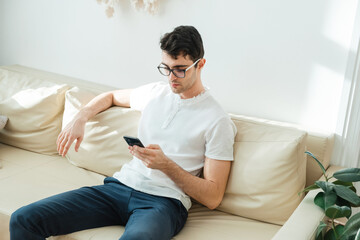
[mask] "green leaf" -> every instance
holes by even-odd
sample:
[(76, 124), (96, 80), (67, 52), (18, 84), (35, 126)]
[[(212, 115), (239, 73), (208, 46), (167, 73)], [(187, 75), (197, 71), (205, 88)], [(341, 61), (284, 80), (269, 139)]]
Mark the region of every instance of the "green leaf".
[(317, 229), (316, 238), (316, 240), (322, 240), (323, 238), (322, 236), (324, 235), (322, 234), (323, 230), (327, 227), (327, 224), (322, 221), (320, 221), (320, 223)]
[(360, 181), (360, 168), (348, 168), (346, 169), (342, 169), (334, 173), (333, 175), (335, 178), (344, 182), (355, 182)]
[(316, 185), (319, 187), (325, 192), (333, 191), (333, 190), (335, 186), (334, 184), (329, 182), (323, 181), (316, 181), (315, 184)]
[(359, 230), (358, 230), (354, 240), (360, 240), (360, 227)]
[(343, 181), (337, 180), (333, 182), (332, 183), (336, 185), (340, 185), (348, 187), (354, 186), (352, 182), (345, 182)]
[(327, 231), (324, 237), (324, 240), (337, 240), (337, 239), (336, 237), (333, 229), (329, 229), (331, 230)]
[(311, 152), (307, 151), (305, 153), (312, 157), (318, 164), (320, 167), (325, 177), (326, 177), (326, 171), (323, 165), (322, 164)]
[(305, 188), (305, 189), (298, 193), (298, 195), (302, 194), (302, 193), (317, 189), (320, 187), (315, 184), (312, 185)]
[(344, 231), (344, 226), (342, 225), (337, 225), (335, 228), (335, 230), (336, 234), (338, 240), (339, 238), (343, 233)]
[(315, 240), (323, 240), (324, 239), (321, 233), (320, 235), (315, 238)]
[(352, 212), (351, 209), (351, 208), (345, 206), (339, 207), (341, 206), (334, 205), (334, 206), (327, 207), (325, 212), (326, 216), (332, 219), (340, 218), (345, 217), (350, 217)]
[(358, 214), (353, 215), (348, 221), (345, 225), (343, 234), (340, 237), (340, 239), (346, 239), (353, 236), (357, 235), (358, 230), (359, 232), (360, 226), (360, 213), (356, 213)]
[(325, 211), (324, 193), (325, 192), (319, 192), (315, 197), (314, 199), (314, 203)]
[(353, 192), (353, 191), (348, 188), (344, 186), (339, 185), (335, 185), (334, 187), (334, 191), (335, 191), (337, 195), (345, 200), (346, 200), (352, 204), (356, 205), (354, 206), (360, 205), (360, 200), (359, 196), (355, 195), (357, 194)]
[(338, 225), (335, 227), (335, 231), (334, 233), (334, 229), (330, 229), (325, 235), (324, 239), (327, 240), (338, 240), (340, 235), (342, 234), (344, 230), (344, 226), (340, 225)]
[(352, 182), (346, 182), (338, 180), (336, 181), (334, 181), (333, 184), (338, 185), (346, 186), (347, 187), (356, 193), (356, 189), (353, 184)]
[(328, 192), (320, 192), (316, 195), (314, 199), (314, 203), (325, 211), (325, 210), (331, 206), (332, 206), (336, 203), (337, 197), (336, 193), (332, 191)]

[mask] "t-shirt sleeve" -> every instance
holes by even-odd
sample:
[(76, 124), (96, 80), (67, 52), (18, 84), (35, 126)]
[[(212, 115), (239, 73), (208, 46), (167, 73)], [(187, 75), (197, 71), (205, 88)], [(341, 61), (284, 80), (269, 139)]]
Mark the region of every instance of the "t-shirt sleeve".
[(143, 111), (145, 107), (150, 101), (152, 99), (157, 96), (163, 92), (167, 85), (163, 82), (157, 82), (153, 83), (147, 84), (134, 89), (131, 93), (130, 98), (130, 106), (131, 108), (139, 111)]
[(231, 161), (234, 159), (233, 154), (233, 148), (235, 137), (237, 131), (235, 125), (229, 117), (224, 117), (219, 120), (209, 131), (206, 136), (205, 156), (212, 159), (221, 160), (226, 160)]

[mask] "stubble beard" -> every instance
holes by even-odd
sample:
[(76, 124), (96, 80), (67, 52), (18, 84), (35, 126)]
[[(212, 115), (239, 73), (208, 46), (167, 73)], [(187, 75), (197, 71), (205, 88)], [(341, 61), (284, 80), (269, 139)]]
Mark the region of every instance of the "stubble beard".
[[(170, 81), (169, 83), (172, 91), (176, 94), (180, 94), (185, 92), (190, 89), (194, 86), (196, 81), (194, 79), (190, 79), (188, 80), (192, 80), (186, 84), (186, 82), (179, 83), (178, 81), (172, 82)], [(171, 85), (175, 83), (175, 84), (179, 84), (175, 87), (174, 87)], [(184, 85), (185, 84), (187, 85)]]

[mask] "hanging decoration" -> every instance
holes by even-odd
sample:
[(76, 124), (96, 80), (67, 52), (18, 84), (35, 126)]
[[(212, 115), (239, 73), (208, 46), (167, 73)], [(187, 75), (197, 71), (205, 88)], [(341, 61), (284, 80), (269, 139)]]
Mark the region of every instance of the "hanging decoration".
[[(153, 15), (157, 13), (158, 9), (158, 4), (159, 0), (130, 0), (131, 4), (133, 8), (139, 11), (144, 11), (148, 13)], [(115, 10), (115, 5), (121, 0), (97, 0), (98, 4), (105, 5), (106, 9), (105, 11), (106, 15), (110, 18), (114, 16)]]

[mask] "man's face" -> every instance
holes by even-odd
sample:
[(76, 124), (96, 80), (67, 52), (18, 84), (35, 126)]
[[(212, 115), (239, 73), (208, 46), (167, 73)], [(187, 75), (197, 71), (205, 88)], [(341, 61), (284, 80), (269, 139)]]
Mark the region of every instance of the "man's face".
[[(171, 88), (174, 93), (179, 94), (183, 93), (192, 88), (194, 85), (197, 79), (197, 75), (195, 66), (186, 71), (185, 73), (185, 77), (184, 78), (180, 78), (176, 77), (172, 72), (168, 77), (169, 83)], [(168, 68), (173, 69), (185, 69), (192, 65), (194, 63), (190, 58), (188, 55), (184, 57), (185, 56), (179, 55), (176, 60), (174, 58), (163, 51), (162, 56), (162, 65)]]

